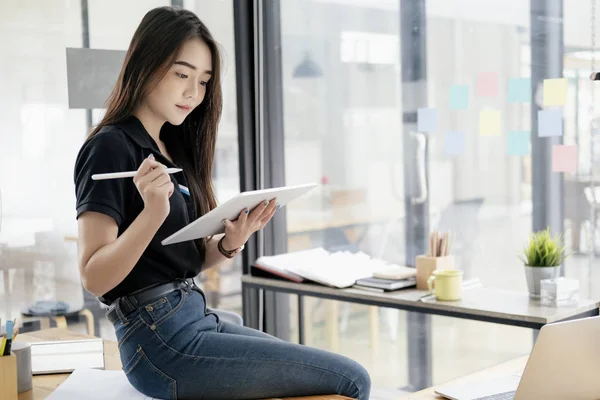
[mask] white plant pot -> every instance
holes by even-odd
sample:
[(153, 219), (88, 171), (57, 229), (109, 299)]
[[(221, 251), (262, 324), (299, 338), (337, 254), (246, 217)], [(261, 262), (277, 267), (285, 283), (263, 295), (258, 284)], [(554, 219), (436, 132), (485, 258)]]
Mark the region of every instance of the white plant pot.
[(540, 284), (541, 280), (546, 279), (554, 279), (558, 277), (560, 270), (560, 266), (550, 267), (537, 267), (525, 266), (525, 271), (528, 288), (529, 293), (531, 298), (540, 298)]

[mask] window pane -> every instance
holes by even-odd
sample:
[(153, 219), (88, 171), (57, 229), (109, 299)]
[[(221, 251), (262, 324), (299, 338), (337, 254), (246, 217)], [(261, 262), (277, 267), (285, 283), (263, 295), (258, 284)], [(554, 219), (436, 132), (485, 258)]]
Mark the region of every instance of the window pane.
[[(531, 230), (531, 152), (528, 139), (531, 126), (531, 103), (509, 101), (508, 85), (511, 79), (530, 77), (529, 2), (504, 2), (426, 1), (424, 26), (402, 27), (401, 12), (406, 3), (398, 1), (322, 0), (292, 0), (281, 3), (282, 53), (286, 184), (320, 183), (317, 191), (286, 206), (289, 251), (323, 246), (333, 251), (343, 249), (362, 252), (394, 263), (414, 265), (415, 259), (407, 259), (407, 246), (417, 247), (421, 244), (406, 241), (411, 229), (423, 216), (406, 214), (405, 207), (420, 194), (426, 195), (430, 230), (455, 231), (457, 239), (453, 251), (457, 267), (464, 270), (467, 278), (479, 278), (491, 287), (527, 291), (523, 268), (517, 257)], [(353, 305), (332, 306), (329, 301), (315, 301), (305, 307), (312, 331), (307, 341), (331, 350), (342, 352), (362, 362), (371, 372), (375, 387), (399, 387), (407, 381), (406, 313), (389, 310), (374, 311), (370, 308)], [(525, 329), (434, 317), (431, 331), (458, 335), (449, 349), (446, 335), (433, 337), (433, 383), (442, 382), (504, 360), (516, 352), (527, 352), (531, 344), (531, 333)], [(409, 192), (404, 188), (419, 187), (419, 157), (408, 160), (403, 150), (407, 135), (427, 141), (426, 188)], [(461, 349), (476, 342), (478, 337), (498, 334), (514, 339), (491, 351), (483, 344), (473, 351), (487, 356), (476, 359)], [(419, 68), (415, 48), (426, 54), (426, 72), (420, 81), (401, 81)], [(340, 332), (330, 332), (322, 318), (340, 318)], [(417, 108), (433, 109), (419, 121)], [(425, 29), (424, 50), (416, 32)], [(378, 332), (371, 337), (367, 326)], [(513, 131), (525, 136), (514, 139)]]
[(41, 300), (64, 301), (74, 308), (83, 306), (83, 293), (78, 273), (74, 243), (63, 240), (65, 235), (72, 235), (76, 228), (74, 216), (73, 163), (85, 131), (85, 111), (68, 109), (65, 47), (81, 47), (82, 42), (80, 2), (43, 2), (27, 0), (19, 3), (3, 2), (0, 8), (0, 49), (4, 62), (0, 63), (0, 181), (2, 217), (0, 232), (0, 278), (3, 283), (0, 287), (0, 318), (18, 317), (21, 311)]

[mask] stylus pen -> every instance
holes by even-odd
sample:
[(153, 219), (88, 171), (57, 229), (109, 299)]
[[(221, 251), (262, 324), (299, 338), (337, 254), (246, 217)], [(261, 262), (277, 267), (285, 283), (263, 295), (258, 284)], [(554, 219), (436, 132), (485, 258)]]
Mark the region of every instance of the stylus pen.
[[(98, 174), (91, 175), (93, 180), (105, 180), (110, 179), (127, 178), (131, 178), (136, 175), (137, 171), (128, 171), (124, 172), (110, 173)], [(172, 174), (183, 171), (181, 168), (167, 168), (166, 171), (168, 174)]]

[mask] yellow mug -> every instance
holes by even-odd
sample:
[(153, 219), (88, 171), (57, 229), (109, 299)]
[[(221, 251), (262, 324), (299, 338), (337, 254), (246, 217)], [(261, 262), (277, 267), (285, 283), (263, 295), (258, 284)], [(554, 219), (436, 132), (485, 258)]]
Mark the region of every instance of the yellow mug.
[(433, 271), (431, 276), (428, 279), (427, 283), (430, 293), (434, 294), (438, 300), (447, 301), (456, 301), (462, 299), (462, 280), (463, 270), (448, 269), (446, 270), (437, 270)]

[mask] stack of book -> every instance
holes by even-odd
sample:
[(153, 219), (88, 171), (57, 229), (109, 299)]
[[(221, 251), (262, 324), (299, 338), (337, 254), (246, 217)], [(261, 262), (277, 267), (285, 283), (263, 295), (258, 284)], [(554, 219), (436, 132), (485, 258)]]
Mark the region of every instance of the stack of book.
[(31, 360), (32, 374), (36, 375), (58, 373), (68, 373), (78, 368), (87, 368), (104, 369), (105, 365), (104, 358), (104, 344), (102, 339), (93, 337), (75, 332), (69, 332), (69, 340), (62, 340), (52, 337), (53, 330), (49, 329), (44, 337), (38, 337), (33, 334), (24, 334), (24, 339), (31, 344)]

